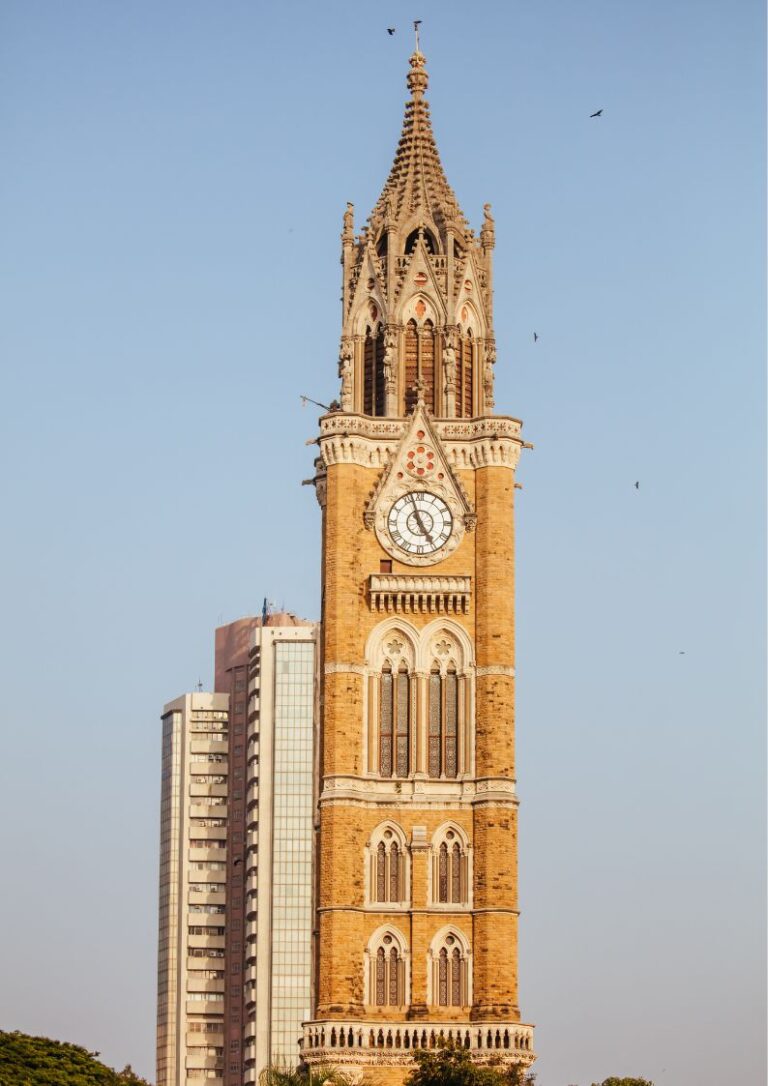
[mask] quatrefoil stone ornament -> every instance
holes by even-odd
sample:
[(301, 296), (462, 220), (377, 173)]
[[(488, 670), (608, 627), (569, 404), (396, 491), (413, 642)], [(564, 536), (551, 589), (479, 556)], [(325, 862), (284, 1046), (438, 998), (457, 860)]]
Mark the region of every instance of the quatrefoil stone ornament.
[(399, 655), (403, 647), (403, 642), (395, 638), (386, 645), (387, 652), (391, 655)]
[(451, 644), (447, 640), (443, 639), (436, 644), (435, 648), (437, 653), (442, 656), (446, 656), (449, 652), (451, 648)]

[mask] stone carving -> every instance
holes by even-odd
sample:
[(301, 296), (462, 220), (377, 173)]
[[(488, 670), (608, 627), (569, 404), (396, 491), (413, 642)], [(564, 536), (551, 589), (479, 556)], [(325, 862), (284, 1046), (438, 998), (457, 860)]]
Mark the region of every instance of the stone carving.
[(354, 204), (348, 201), (343, 217), (343, 224), (342, 241), (346, 244), (351, 244), (354, 240)]
[(495, 244), (495, 223), (491, 213), (491, 205), (487, 203), (483, 206), (484, 220), (480, 236), (483, 247), (487, 249), (493, 249)]
[(353, 342), (347, 338), (343, 338), (340, 351), (338, 374), (341, 379), (341, 389), (340, 394), (342, 411), (349, 412), (353, 410), (353, 363), (354, 351)]

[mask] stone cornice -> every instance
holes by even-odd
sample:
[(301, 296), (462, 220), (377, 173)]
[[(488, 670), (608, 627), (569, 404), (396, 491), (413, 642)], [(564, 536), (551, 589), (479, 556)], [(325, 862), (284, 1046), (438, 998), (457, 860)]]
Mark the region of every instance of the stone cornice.
[(407, 805), (414, 809), (429, 808), (471, 807), (477, 805), (517, 806), (519, 802), (516, 795), (515, 782), (507, 778), (495, 777), (482, 777), (474, 779), (438, 780), (408, 778), (397, 780), (349, 775), (329, 775), (323, 778), (319, 806), (336, 805), (353, 805), (369, 807)]
[[(508, 416), (484, 416), (477, 419), (430, 419), (431, 425), (441, 441), (450, 467), (454, 469), (471, 469), (486, 466), (501, 466), (515, 470), (522, 447), (528, 447), (521, 437), (521, 421)], [(411, 419), (377, 418), (349, 413), (335, 412), (321, 417), (318, 442), (323, 463), (326, 467), (337, 463), (349, 463), (372, 468), (385, 468), (399, 446)]]

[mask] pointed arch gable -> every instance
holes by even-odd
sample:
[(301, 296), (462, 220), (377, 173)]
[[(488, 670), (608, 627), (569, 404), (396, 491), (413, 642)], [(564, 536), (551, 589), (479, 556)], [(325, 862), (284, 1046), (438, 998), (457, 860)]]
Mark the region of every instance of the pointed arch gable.
[(419, 640), (419, 650), (416, 663), (417, 669), (423, 671), (429, 671), (433, 661), (433, 651), (434, 643), (439, 640), (440, 634), (443, 630), (450, 640), (457, 644), (461, 652), (461, 659), (456, 661), (459, 670), (466, 673), (474, 668), (474, 654), (471, 640), (467, 632), (459, 623), (445, 617), (441, 617), (432, 621), (421, 630)]
[(405, 658), (412, 669), (416, 669), (418, 658), (418, 649), (420, 634), (415, 625), (402, 616), (394, 616), (378, 624), (369, 634), (365, 647), (365, 659), (368, 666), (376, 668), (387, 659), (391, 659), (393, 654), (388, 651), (388, 643), (399, 634), (404, 647), (396, 654), (398, 658)]

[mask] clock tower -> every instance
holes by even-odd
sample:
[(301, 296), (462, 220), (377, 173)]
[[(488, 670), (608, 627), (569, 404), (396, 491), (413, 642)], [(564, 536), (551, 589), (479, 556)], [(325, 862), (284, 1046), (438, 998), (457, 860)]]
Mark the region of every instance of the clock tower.
[(418, 49), (411, 57), (403, 130), (389, 178), (361, 233), (355, 234), (353, 205), (347, 205), (342, 231), (343, 319), (339, 365), (340, 399), (320, 420), (315, 485), (323, 516), (321, 678), (314, 1003), (302, 1040), (302, 1059), (366, 1072), (387, 1085), (403, 1082), (415, 1050), (452, 1042), (466, 1048), (477, 1061), (533, 1063), (533, 1028), (521, 1021), (518, 999), (517, 805), (514, 754), (514, 500), (516, 466), (523, 445), (520, 420), (494, 412), (493, 379), (496, 359), (492, 303), (493, 220), (487, 204), (479, 236), (470, 228), (444, 175), (431, 127), (424, 56)]

